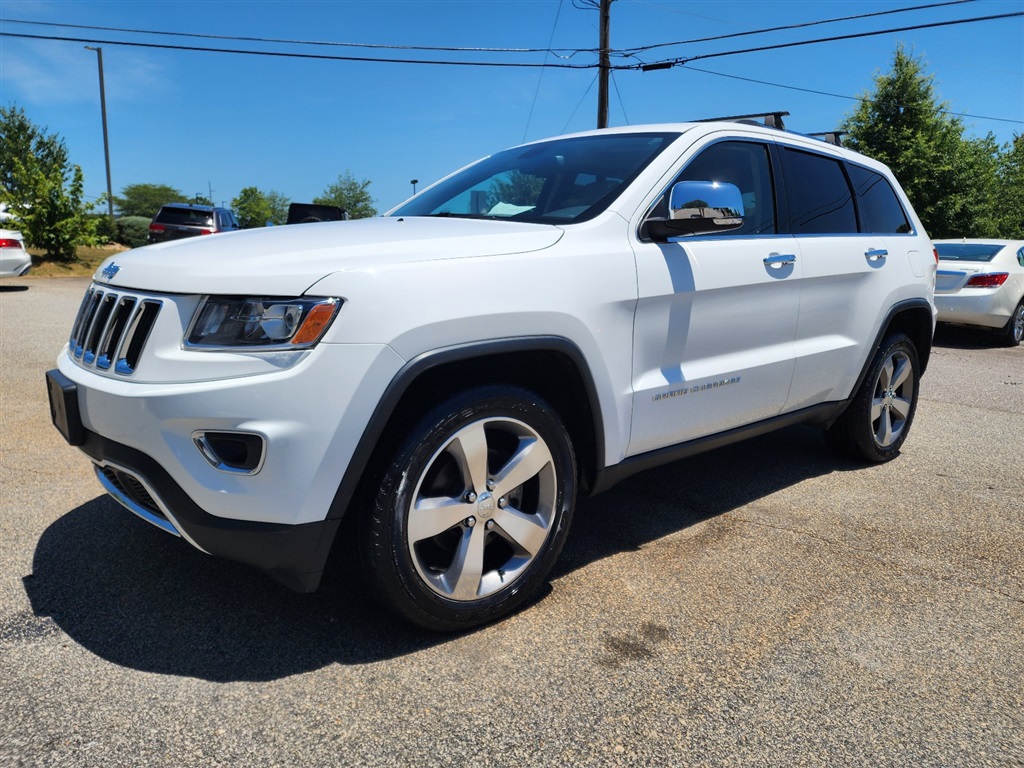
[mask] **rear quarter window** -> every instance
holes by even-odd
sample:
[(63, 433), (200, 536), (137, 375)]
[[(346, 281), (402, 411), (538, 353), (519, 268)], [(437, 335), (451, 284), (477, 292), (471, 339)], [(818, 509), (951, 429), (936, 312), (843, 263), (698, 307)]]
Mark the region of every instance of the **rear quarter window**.
[(860, 220), (861, 232), (879, 234), (908, 234), (913, 230), (896, 193), (883, 175), (869, 169), (852, 164), (847, 166), (853, 186), (857, 196), (857, 203)]

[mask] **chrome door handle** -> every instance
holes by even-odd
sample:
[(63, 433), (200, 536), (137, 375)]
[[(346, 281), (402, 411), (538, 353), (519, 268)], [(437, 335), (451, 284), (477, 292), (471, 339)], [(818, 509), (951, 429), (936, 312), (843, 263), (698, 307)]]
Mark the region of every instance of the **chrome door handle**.
[(773, 253), (763, 259), (763, 263), (767, 266), (775, 269), (794, 264), (796, 260), (796, 256), (792, 254), (783, 254)]
[(870, 261), (878, 261), (883, 259), (888, 256), (888, 251), (885, 249), (870, 249), (865, 252), (865, 257)]

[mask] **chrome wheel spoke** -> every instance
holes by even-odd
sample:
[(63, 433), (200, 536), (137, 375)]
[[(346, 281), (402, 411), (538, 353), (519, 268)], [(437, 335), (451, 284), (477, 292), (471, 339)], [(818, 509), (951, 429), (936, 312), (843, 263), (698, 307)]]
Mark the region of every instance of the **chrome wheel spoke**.
[(449, 593), (453, 598), (461, 600), (471, 600), (478, 597), (483, 576), (483, 569), (485, 534), (482, 525), (465, 529), (452, 562), (444, 577), (443, 582)]
[(892, 411), (898, 418), (900, 422), (904, 422), (909, 416), (911, 408), (911, 400), (904, 398), (894, 398), (892, 402)]
[(545, 444), (534, 436), (530, 438), (521, 438), (518, 449), (495, 476), (495, 492), (500, 495), (507, 493), (517, 488), (540, 473), (552, 460), (550, 452)]
[(423, 498), (417, 499), (413, 508), (410, 512), (408, 523), (408, 540), (412, 544), (437, 535), (451, 529), (473, 513), (474, 506), (466, 503), (461, 499), (443, 498)]
[(449, 446), (449, 452), (455, 458), (459, 465), (468, 490), (472, 490), (478, 493), (482, 492), (485, 487), (487, 479), (487, 465), (488, 447), (486, 435), (484, 428), (485, 422), (480, 421), (469, 425), (458, 432), (452, 440)]
[(876, 398), (872, 400), (871, 414), (870, 414), (872, 423), (878, 420), (882, 414), (884, 406), (883, 405), (883, 398)]
[(512, 542), (530, 556), (536, 555), (544, 544), (548, 534), (548, 523), (541, 516), (526, 514), (511, 508), (506, 508), (497, 512), (494, 517), (495, 523), (503, 534)]
[(912, 372), (912, 368), (909, 358), (902, 357), (897, 362), (894, 358), (890, 361), (896, 363), (895, 371), (891, 375), (890, 383), (888, 386), (895, 390), (907, 382)]
[(881, 446), (885, 447), (891, 444), (893, 437), (892, 423), (889, 409), (883, 409), (876, 434), (876, 439)]

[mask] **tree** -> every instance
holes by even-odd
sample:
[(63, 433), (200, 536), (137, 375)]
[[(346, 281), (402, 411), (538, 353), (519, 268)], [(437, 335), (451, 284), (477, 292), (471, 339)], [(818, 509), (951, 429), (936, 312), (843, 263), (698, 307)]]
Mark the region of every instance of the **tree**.
[(997, 179), (997, 200), (996, 213), (1000, 237), (1014, 239), (1024, 238), (1024, 135), (1015, 135), (1011, 143), (1006, 146), (999, 156)]
[(139, 216), (151, 219), (156, 215), (162, 205), (174, 202), (186, 202), (188, 198), (180, 191), (167, 185), (159, 184), (131, 184), (123, 188), (121, 197), (115, 196), (114, 201), (121, 216)]
[(242, 189), (238, 196), (232, 200), (231, 205), (243, 228), (251, 228), (264, 226), (269, 222), (276, 224), (285, 224), (287, 217), (288, 199), (280, 193), (272, 191), (267, 193), (263, 192), (256, 187), (247, 187)]
[(56, 135), (36, 127), (22, 109), (13, 106), (9, 108), (0, 107), (0, 202), (6, 203), (16, 228), (21, 230), (28, 246), (44, 249), (47, 259), (66, 262), (75, 261), (77, 245), (92, 244), (95, 240), (96, 222), (87, 216), (92, 207), (83, 200), (84, 179), (80, 166), (70, 163), (65, 142)]
[(271, 215), (270, 220), (276, 225), (286, 224), (288, 216), (288, 210), (291, 200), (282, 193), (273, 190), (268, 192), (265, 196), (271, 210)]
[(326, 188), (323, 194), (313, 199), (313, 204), (338, 206), (347, 212), (351, 219), (356, 219), (376, 216), (378, 213), (373, 204), (373, 199), (368, 190), (370, 180), (357, 181), (348, 170), (338, 176), (337, 181)]
[(928, 232), (934, 238), (991, 235), (994, 219), (995, 142), (991, 137), (970, 141), (963, 139), (963, 125), (959, 119), (945, 113), (948, 105), (937, 100), (932, 75), (926, 75), (922, 59), (908, 54), (900, 44), (896, 50), (892, 70), (875, 78), (875, 92), (865, 96), (856, 110), (845, 120), (843, 128), (848, 134), (847, 142), (851, 147), (888, 165), (899, 180)]

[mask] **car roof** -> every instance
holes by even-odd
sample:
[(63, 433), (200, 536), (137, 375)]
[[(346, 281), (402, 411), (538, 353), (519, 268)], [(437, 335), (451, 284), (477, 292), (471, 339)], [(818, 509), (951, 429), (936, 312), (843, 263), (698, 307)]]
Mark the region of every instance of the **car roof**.
[(180, 208), (192, 210), (207, 211), (222, 210), (217, 207), (203, 204), (177, 203), (169, 203), (163, 205), (162, 208)]

